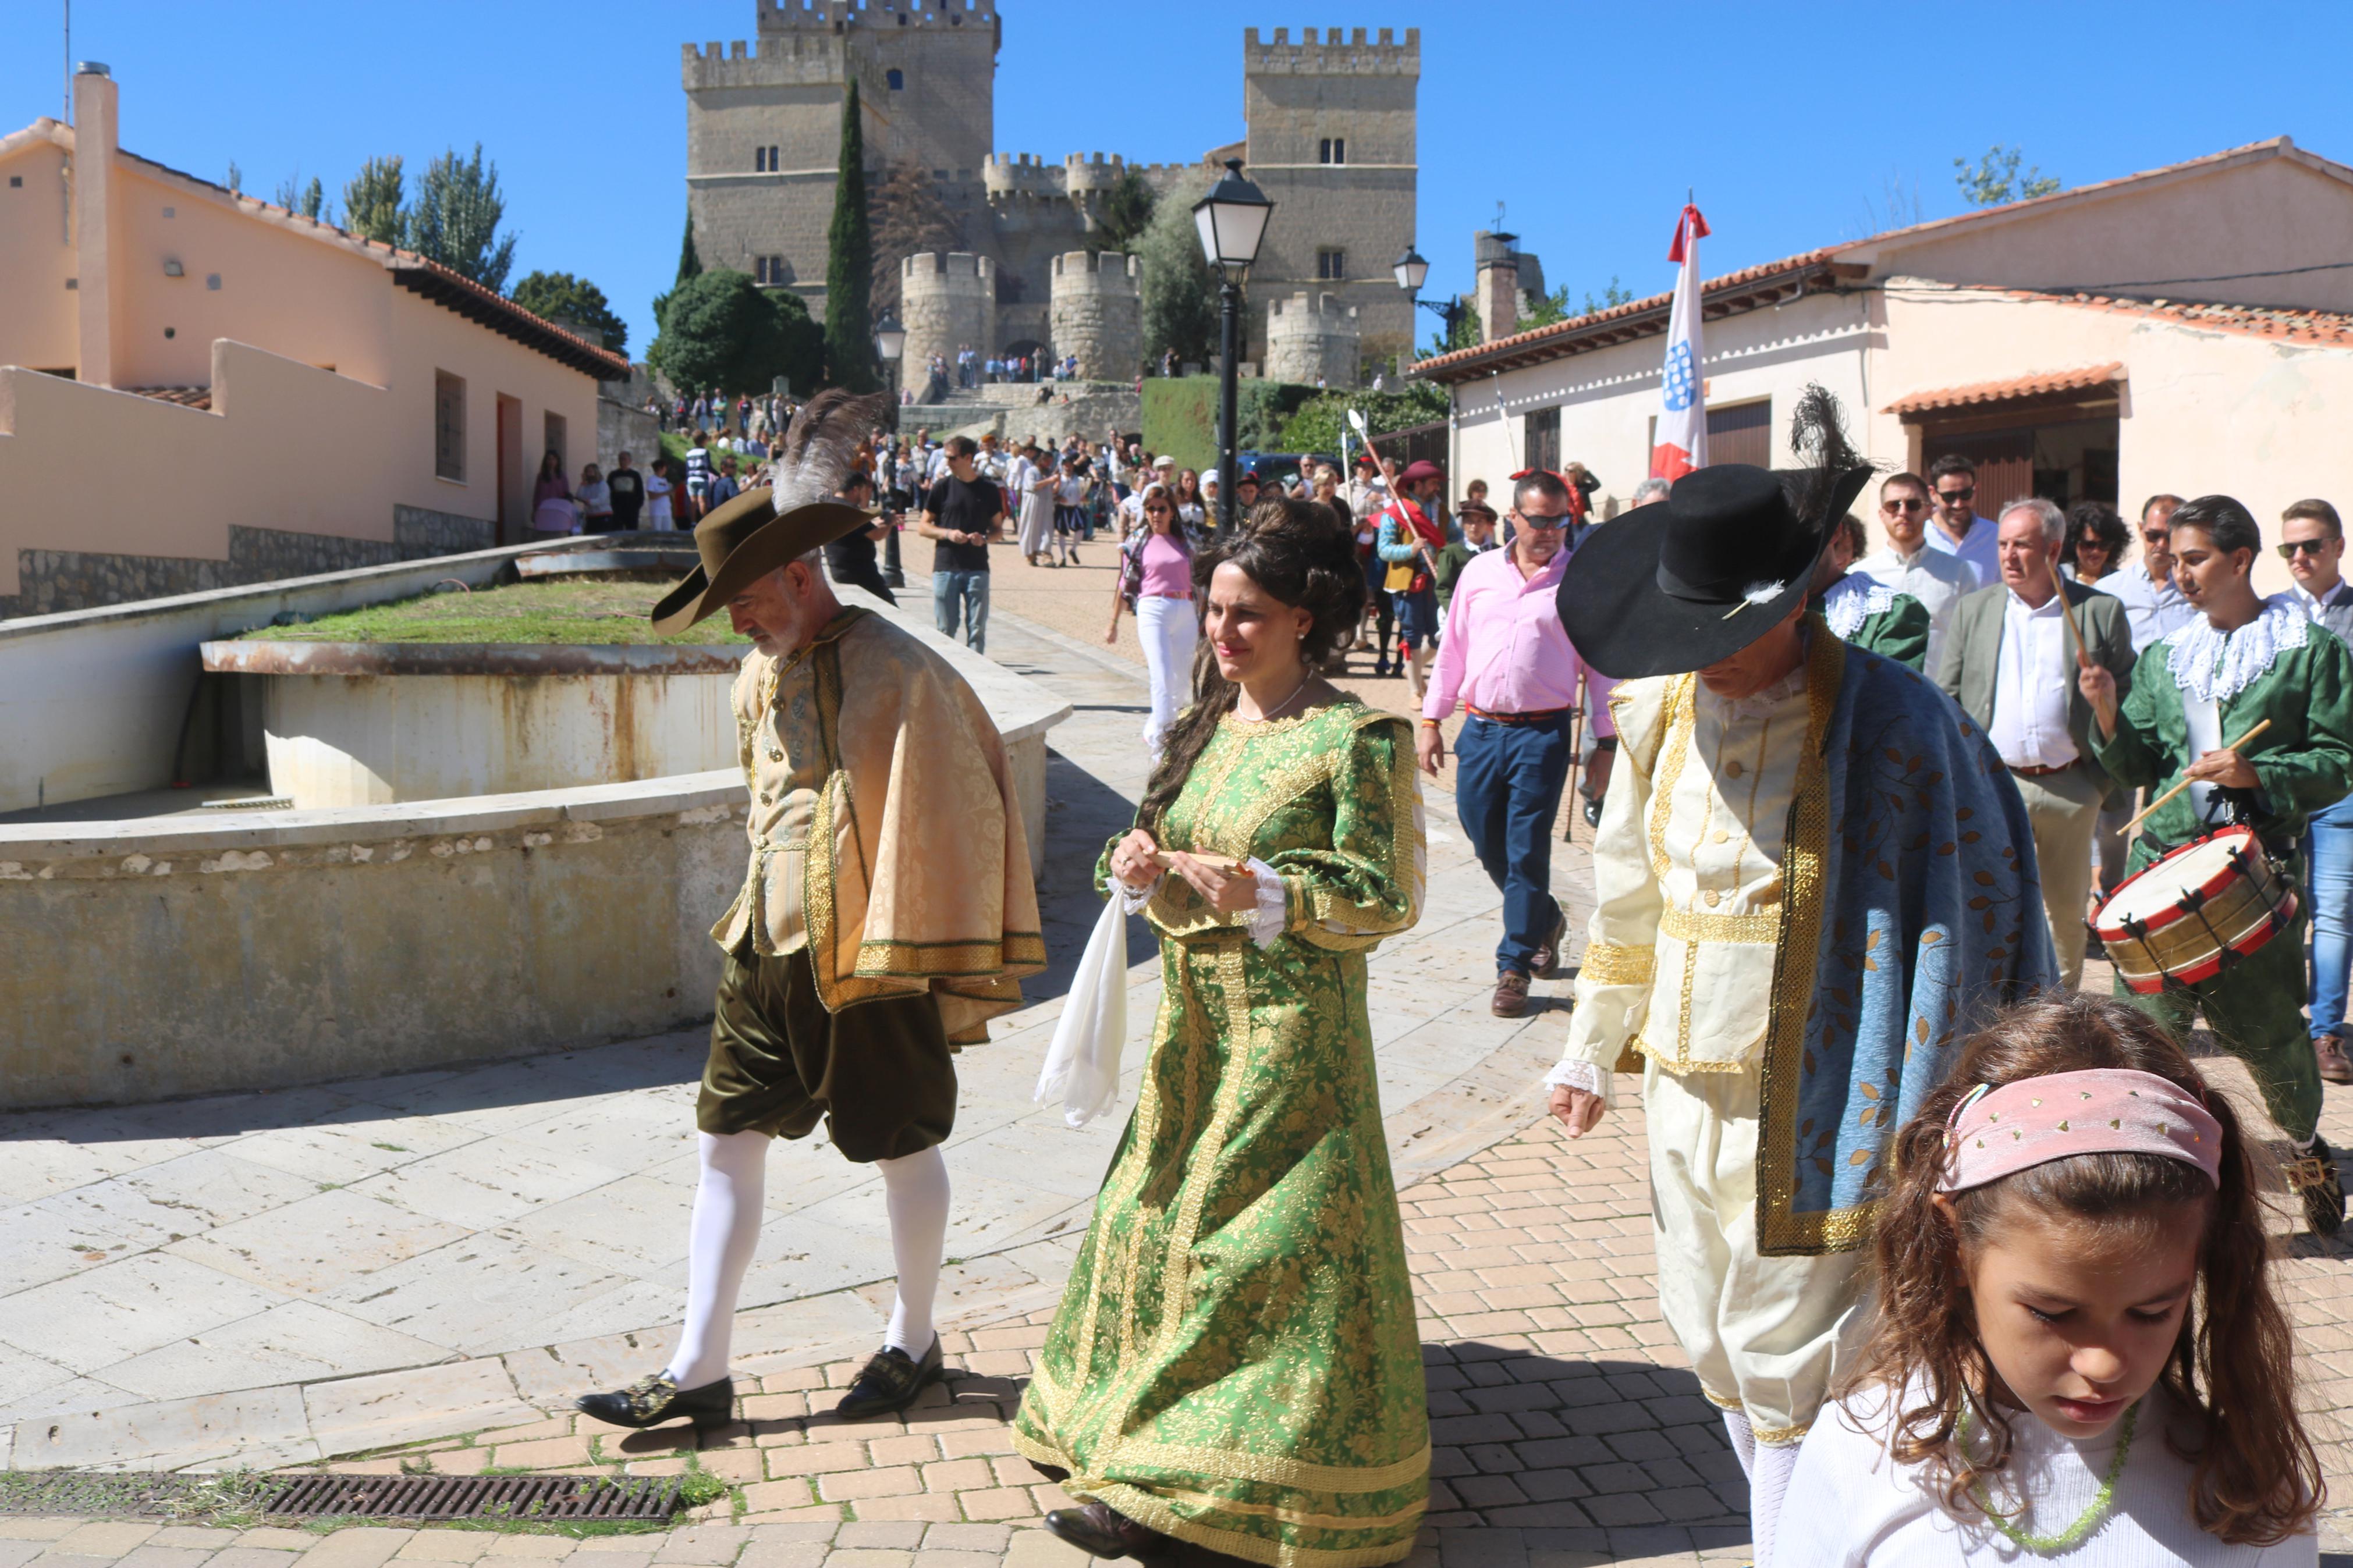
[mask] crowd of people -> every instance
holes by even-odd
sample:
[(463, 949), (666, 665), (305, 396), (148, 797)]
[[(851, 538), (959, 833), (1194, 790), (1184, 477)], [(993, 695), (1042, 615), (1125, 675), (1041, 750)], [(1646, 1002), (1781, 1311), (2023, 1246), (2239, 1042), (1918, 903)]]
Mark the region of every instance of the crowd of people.
[[(1571, 770), (1584, 770), (1594, 893), (1559, 1060), (1540, 1091), (1571, 1140), (1592, 1132), (1638, 1075), (1661, 1311), (1748, 1479), (1757, 1563), (2313, 1562), (2323, 1488), (2271, 1261), (2264, 1194), (2284, 1187), (2314, 1236), (2342, 1227), (2342, 1179), (2318, 1128), (2324, 1081), (2343, 1082), (2353, 909), (2353, 602), (2338, 513), (2316, 499), (2287, 507), (2279, 542), (2295, 586), (2266, 597), (2253, 585), (2263, 529), (2232, 496), (2150, 497), (2133, 542), (2114, 508), (2008, 496), (1982, 513), (1968, 458), (1884, 474), (1848, 447), (1835, 402), (1811, 388), (1798, 410), (1799, 468), (1720, 465), (1639, 487), (1632, 509), (1603, 521), (1586, 469), (1524, 469), (1502, 496), (1384, 455), (1239, 483), (1230, 513), (1200, 479), (1118, 437), (1061, 445), (872, 436), (880, 402), (827, 396), (760, 489), (712, 506), (696, 538), (703, 563), (655, 612), (666, 632), (723, 609), (755, 644), (735, 689), (752, 812), (746, 890), (714, 933), (727, 954), (702, 1094), (687, 1325), (663, 1371), (581, 1407), (618, 1426), (729, 1420), (728, 1319), (758, 1231), (764, 1150), (830, 1117), (843, 1155), (881, 1170), (900, 1280), (883, 1344), (840, 1401), (848, 1418), (905, 1408), (941, 1371), (932, 1316), (947, 1213), (952, 1046), (976, 1043), (1046, 958), (1000, 748), (930, 653), (831, 594), (871, 570), (889, 498), (934, 542), (934, 624), (983, 647), (993, 545), (1049, 567), (1106, 534), (1119, 550), (1109, 632), (1134, 614), (1151, 672), (1150, 773), (1132, 826), (1105, 846), (1095, 883), (1159, 938), (1163, 996), (1135, 1104), (1013, 1429), (1017, 1450), (1077, 1500), (1047, 1527), (1097, 1557), (1154, 1554), (1178, 1542), (1265, 1563), (1398, 1561), (1411, 1552), (1428, 1493), (1430, 1440), (1413, 1300), (1376, 1083), (1366, 954), (1418, 921), (1426, 887), (1420, 778), (1454, 767), (1457, 819), (1503, 900), (1492, 1011), (1518, 1018), (1573, 948), (1549, 854)], [(2234, 902), (2202, 883), (2176, 900), (2200, 952), (2097, 910), (2168, 855), (2226, 841)], [(2200, 1015), (2289, 1146), (2279, 1162), (2185, 1050)], [(1331, 679), (1360, 647), (1411, 689), (1413, 716), (1372, 708)], [(943, 837), (891, 799), (986, 776), (997, 784)], [(2099, 941), (2119, 976), (2110, 998), (2076, 989)]]

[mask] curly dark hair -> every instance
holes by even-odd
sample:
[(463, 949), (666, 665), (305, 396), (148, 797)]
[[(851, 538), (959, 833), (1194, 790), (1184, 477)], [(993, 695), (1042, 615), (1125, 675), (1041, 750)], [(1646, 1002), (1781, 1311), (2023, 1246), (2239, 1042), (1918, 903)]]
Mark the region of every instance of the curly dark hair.
[[(1875, 1226), (1871, 1284), (1878, 1301), (1877, 1324), (1850, 1386), (1885, 1388), (1894, 1404), (1894, 1458), (1922, 1466), (1948, 1513), (1965, 1520), (1981, 1511), (1971, 1494), (2008, 1465), (2014, 1440), (2010, 1423), (1989, 1401), (1976, 1401), (1988, 1428), (1980, 1458), (1955, 1441), (1964, 1396), (1989, 1386), (1994, 1373), (1977, 1334), (1967, 1260), (2019, 1219), (2058, 1218), (2129, 1233), (2200, 1235), (2199, 1284), (2161, 1382), (2199, 1426), (2199, 1441), (2180, 1452), (2193, 1466), (2190, 1507), (2199, 1527), (2230, 1543), (2272, 1544), (2309, 1528), (2323, 1494), (2319, 1460), (2296, 1409), (2291, 1324), (2274, 1290), (2262, 1195), (2268, 1178), (2225, 1096), (2211, 1091), (2183, 1049), (2145, 1012), (2112, 999), (2071, 993), (2010, 1007), (1968, 1042), (1946, 1083), (1928, 1095), (1894, 1140), (1888, 1190)], [(2223, 1129), (2219, 1188), (2183, 1162), (2141, 1153), (2099, 1152), (2039, 1164), (1936, 1203), (1952, 1110), (1979, 1082), (2000, 1086), (2057, 1072), (2124, 1068), (2163, 1077), (2200, 1099)], [(1910, 1387), (1924, 1403), (1901, 1407)]]
[[(1253, 506), (1240, 532), (1196, 553), (1192, 566), (1197, 605), (1206, 603), (1206, 589), (1219, 566), (1231, 563), (1269, 595), (1289, 607), (1309, 609), (1314, 618), (1299, 648), (1305, 669), (1315, 671), (1356, 631), (1368, 592), (1354, 550), (1353, 533), (1335, 509), (1309, 500), (1272, 496)], [(1136, 826), (1156, 833), (1162, 815), (1176, 796), (1224, 716), (1232, 710), (1240, 689), (1219, 674), (1212, 646), (1204, 638), (1195, 651), (1193, 702), (1168, 730), (1160, 761), (1152, 774), (1137, 812)]]
[(2066, 512), (2066, 532), (2062, 562), (2072, 566), (2077, 564), (2077, 548), (2085, 540), (2106, 547), (2107, 554), (2106, 573), (2114, 573), (2122, 565), (2130, 543), (2131, 532), (2116, 508), (2107, 502), (2084, 500), (2069, 508)]

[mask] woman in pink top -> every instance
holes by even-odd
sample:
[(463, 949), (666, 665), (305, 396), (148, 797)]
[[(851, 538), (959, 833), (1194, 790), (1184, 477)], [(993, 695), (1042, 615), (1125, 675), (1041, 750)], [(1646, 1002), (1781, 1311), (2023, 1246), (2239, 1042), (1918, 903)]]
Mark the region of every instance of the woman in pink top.
[(1176, 500), (1166, 486), (1154, 482), (1144, 490), (1141, 510), (1146, 526), (1122, 546), (1122, 566), (1115, 589), (1106, 642), (1116, 644), (1121, 609), (1130, 607), (1134, 610), (1150, 679), (1151, 710), (1143, 730), (1147, 747), (1156, 757), (1166, 731), (1176, 717), (1182, 694), (1188, 689), (1198, 626), (1193, 594), (1193, 555), (1179, 521)]

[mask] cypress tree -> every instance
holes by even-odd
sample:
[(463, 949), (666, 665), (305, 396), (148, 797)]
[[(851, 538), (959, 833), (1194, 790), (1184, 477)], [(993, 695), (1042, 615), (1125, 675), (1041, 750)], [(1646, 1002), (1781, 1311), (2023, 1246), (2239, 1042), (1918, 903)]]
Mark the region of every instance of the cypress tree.
[(673, 282), (673, 289), (703, 271), (696, 248), (690, 208), (685, 223), (681, 249), (677, 273)]
[(844, 97), (835, 206), (828, 233), (826, 320), (827, 357), (831, 382), (857, 392), (871, 391), (877, 383), (872, 342), (871, 307), (872, 244), (866, 189), (859, 84), (853, 76)]

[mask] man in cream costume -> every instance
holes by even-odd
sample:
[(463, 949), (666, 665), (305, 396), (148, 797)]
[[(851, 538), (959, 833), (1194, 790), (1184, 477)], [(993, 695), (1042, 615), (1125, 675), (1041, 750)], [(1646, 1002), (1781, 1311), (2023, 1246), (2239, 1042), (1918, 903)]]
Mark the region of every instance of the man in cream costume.
[(1757, 1563), (1770, 1568), (1775, 1521), (1798, 1449), (1858, 1328), (1857, 1247), (1869, 1234), (1872, 1184), (1891, 1131), (1942, 1078), (1961, 1040), (1989, 1010), (2053, 982), (2027, 818), (1998, 755), (1942, 693), (1907, 667), (1841, 641), (1806, 605), (1829, 530), (1870, 476), (1846, 447), (1834, 403), (1817, 388), (1800, 405), (1798, 426), (1812, 468), (1778, 474), (1738, 464), (1704, 468), (1596, 535), (1572, 563), (1559, 591), (1562, 621), (1592, 664), (1621, 679), (1611, 700), (1621, 747), (1595, 843), (1597, 899), (1563, 1061), (1548, 1079), (1554, 1111), (1577, 1137), (1610, 1110), (1612, 1068), (1641, 1072), (1662, 1314), (1726, 1426), (1750, 1481)]

